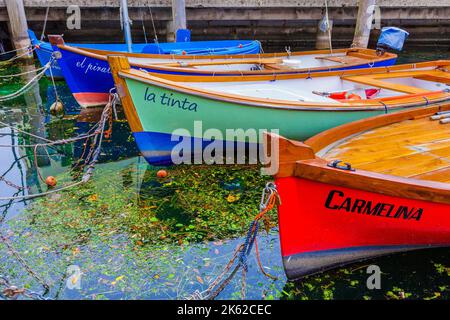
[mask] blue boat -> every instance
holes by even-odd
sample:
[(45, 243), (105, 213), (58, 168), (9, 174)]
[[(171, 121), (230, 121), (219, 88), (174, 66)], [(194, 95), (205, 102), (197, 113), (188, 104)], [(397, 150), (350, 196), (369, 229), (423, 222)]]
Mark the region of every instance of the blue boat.
[[(32, 46), (35, 47), (35, 51), (39, 61), (42, 66), (46, 65), (50, 61), (53, 51), (51, 44), (47, 42), (39, 40), (35, 34), (33, 30), (28, 30), (28, 34), (30, 38)], [(127, 44), (106, 44), (72, 43), (69, 45), (76, 47), (92, 49), (104, 50), (122, 52), (127, 52)], [(53, 62), (51, 70), (46, 70), (46, 76), (50, 77), (52, 73), (54, 78), (63, 78), (63, 74), (60, 67), (57, 62)], [(133, 52), (141, 52), (142, 50), (147, 44), (133, 44), (132, 47)]]
[[(133, 53), (167, 55), (233, 55), (259, 53), (261, 49), (261, 45), (259, 41), (251, 40), (227, 40), (223, 41), (197, 41), (166, 43), (139, 43), (130, 45)], [(38, 39), (32, 30), (27, 30), (32, 44), (35, 49), (39, 62), (44, 67), (50, 60), (53, 52), (52, 44)], [(128, 49), (127, 44), (115, 44), (107, 43), (103, 44), (75, 43), (67, 43), (68, 46), (80, 48), (101, 50), (111, 52), (127, 52)], [(53, 62), (51, 70), (46, 71), (46, 76), (50, 77), (52, 75), (56, 78), (63, 78), (64, 76), (58, 62)]]

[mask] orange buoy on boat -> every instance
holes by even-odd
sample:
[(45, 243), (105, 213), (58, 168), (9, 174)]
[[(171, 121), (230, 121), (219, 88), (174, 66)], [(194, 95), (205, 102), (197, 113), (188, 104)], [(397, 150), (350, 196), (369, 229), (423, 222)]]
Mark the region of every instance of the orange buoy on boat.
[(48, 187), (52, 187), (56, 186), (57, 182), (56, 178), (52, 176), (48, 176), (45, 181), (45, 183), (46, 183)]
[(164, 178), (168, 176), (168, 172), (165, 170), (159, 170), (157, 173), (157, 177), (160, 178)]

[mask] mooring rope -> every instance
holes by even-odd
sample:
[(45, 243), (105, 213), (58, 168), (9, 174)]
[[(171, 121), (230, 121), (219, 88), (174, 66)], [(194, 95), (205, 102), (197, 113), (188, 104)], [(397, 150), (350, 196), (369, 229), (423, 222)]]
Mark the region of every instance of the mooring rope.
[(45, 67), (40, 70), (33, 78), (28, 81), (25, 85), (15, 92), (2, 96), (0, 96), (0, 102), (3, 102), (8, 101), (14, 99), (23, 94), (29, 90), (35, 85), (37, 84), (40, 79), (44, 76), (46, 71), (51, 68), (51, 66), (54, 60), (53, 61), (53, 57), (45, 66)]
[(46, 11), (43, 27), (41, 34), (40, 41), (42, 42), (44, 40), (45, 34), (48, 18), (49, 11), (50, 7), (50, 5), (49, 3), (46, 9)]
[(9, 59), (4, 61), (0, 61), (0, 65), (4, 65), (9, 64), (18, 59), (21, 58), (26, 55), (32, 54), (36, 49), (36, 47), (34, 46), (28, 46), (24, 48), (16, 49), (17, 53), (20, 50), (24, 50), (24, 52), (20, 54), (16, 55)]
[[(266, 213), (273, 209), (279, 199), (277, 191), (274, 183), (270, 182), (265, 187), (262, 194), (259, 213), (250, 224), (244, 243), (239, 246), (232, 255), (232, 257), (223, 270), (215, 280), (211, 282), (207, 289), (201, 292), (197, 290), (189, 297), (186, 299), (193, 300), (214, 300), (220, 293), (231, 281), (240, 269), (242, 269), (242, 280), (241, 295), (243, 300), (245, 298), (246, 286), (246, 276), (248, 269), (247, 259), (253, 247), (257, 248), (256, 237), (258, 233), (260, 220), (265, 217)], [(259, 251), (257, 249), (257, 255), (258, 263), (264, 275), (272, 279), (276, 278), (268, 274), (263, 270), (259, 255)], [(235, 265), (233, 269), (231, 268)]]
[(29, 46), (26, 46), (19, 48), (8, 51), (1, 52), (0, 55), (0, 56), (15, 52), (18, 52), (23, 50), (28, 49), (31, 47)]
[[(32, 194), (27, 194), (18, 196), (4, 197), (0, 197), (0, 201), (7, 201), (14, 200), (29, 199), (48, 195), (57, 192), (63, 191), (88, 182), (92, 176), (95, 165), (97, 163), (103, 141), (103, 137), (106, 133), (111, 134), (112, 126), (112, 121), (111, 121), (113, 114), (112, 110), (116, 107), (112, 105), (118, 102), (116, 94), (112, 94), (108, 103), (103, 110), (101, 117), (98, 123), (96, 124), (85, 134), (72, 138), (53, 141), (27, 133), (31, 136), (48, 140), (47, 142), (28, 145), (0, 145), (0, 147), (33, 147), (35, 160), (37, 157), (37, 149), (40, 147), (44, 147), (67, 144), (81, 140), (86, 140), (86, 145), (89, 138), (93, 138), (91, 145), (91, 149), (84, 159), (83, 158), (84, 163), (81, 169), (87, 168), (80, 180), (65, 186), (55, 189), (49, 189), (48, 191)], [(44, 180), (39, 171), (38, 163), (35, 161), (36, 170), (41, 181)], [(73, 168), (76, 168), (80, 163), (80, 158)], [(12, 126), (8, 125), (11, 129), (21, 130)], [(107, 123), (110, 127), (106, 130)]]
[(24, 75), (35, 72), (38, 72), (46, 68), (45, 64), (44, 66), (39, 68), (23, 72), (15, 74), (4, 75), (0, 75), (0, 78), (9, 78), (16, 77)]

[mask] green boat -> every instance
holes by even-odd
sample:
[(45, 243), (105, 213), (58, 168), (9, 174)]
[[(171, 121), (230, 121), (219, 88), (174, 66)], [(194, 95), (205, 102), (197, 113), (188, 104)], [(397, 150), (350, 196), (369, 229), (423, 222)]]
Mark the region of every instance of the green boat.
[(147, 72), (131, 69), (126, 58), (118, 56), (108, 56), (116, 87), (139, 149), (150, 164), (161, 165), (184, 163), (205, 163), (205, 154), (211, 155), (217, 162), (221, 155), (232, 156), (227, 152), (259, 145), (264, 131), (275, 132), (291, 139), (303, 140), (333, 127), (360, 119), (406, 109), (450, 101), (450, 95), (447, 84), (450, 80), (450, 73), (444, 70), (450, 61), (437, 61), (378, 68), (290, 75), (214, 77), (166, 75), (157, 77)]

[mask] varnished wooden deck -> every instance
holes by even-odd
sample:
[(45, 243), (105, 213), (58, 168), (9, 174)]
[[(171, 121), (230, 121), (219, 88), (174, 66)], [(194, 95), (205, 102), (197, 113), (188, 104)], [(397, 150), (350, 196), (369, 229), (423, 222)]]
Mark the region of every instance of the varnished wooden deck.
[(431, 121), (429, 117), (406, 121), (368, 131), (350, 138), (338, 144), (326, 152), (323, 158), (330, 160), (338, 159), (351, 163), (354, 168), (405, 177), (450, 183), (450, 124), (441, 124), (437, 121)]

